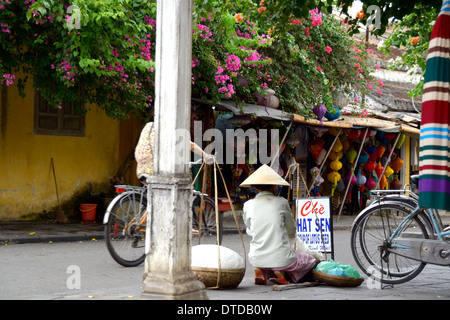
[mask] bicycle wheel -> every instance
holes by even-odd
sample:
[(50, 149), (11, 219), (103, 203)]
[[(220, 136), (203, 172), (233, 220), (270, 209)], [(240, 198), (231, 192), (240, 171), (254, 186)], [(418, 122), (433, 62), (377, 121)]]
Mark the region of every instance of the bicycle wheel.
[[(383, 204), (378, 206), (372, 207), (357, 217), (352, 227), (351, 236), (351, 248), (354, 259), (363, 272), (367, 275), (382, 283), (389, 284), (398, 284), (406, 282), (417, 276), (422, 270), (426, 264), (422, 262), (410, 259), (393, 253), (389, 251), (389, 247), (388, 240), (392, 234), (403, 220), (406, 217), (411, 213), (410, 209), (400, 204)], [(399, 235), (399, 238), (408, 238), (412, 237), (428, 239), (429, 237), (422, 214), (418, 214), (408, 223)]]
[(146, 225), (140, 226), (139, 223), (144, 214), (146, 214), (147, 200), (145, 195), (138, 192), (124, 194), (122, 197), (114, 206), (111, 211), (108, 221), (105, 227), (105, 237), (108, 250), (115, 261), (126, 267), (132, 267), (140, 265), (145, 259), (145, 229)]
[[(208, 197), (203, 197), (202, 225), (200, 237), (211, 236), (217, 236), (217, 227), (215, 211), (215, 203), (212, 199)], [(199, 230), (199, 216), (200, 212), (201, 196), (198, 196), (194, 199), (192, 208), (193, 216), (193, 229)], [(223, 220), (223, 216), (219, 212), (219, 245), (221, 244), (223, 235), (222, 224)]]

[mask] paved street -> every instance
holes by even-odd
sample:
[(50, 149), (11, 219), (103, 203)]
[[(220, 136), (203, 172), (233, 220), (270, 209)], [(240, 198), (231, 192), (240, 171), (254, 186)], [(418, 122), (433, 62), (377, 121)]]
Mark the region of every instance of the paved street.
[[(4, 245), (0, 246), (1, 267), (0, 278), (0, 299), (139, 299), (141, 294), (141, 285), (144, 265), (134, 268), (123, 268), (111, 259), (106, 248), (104, 240), (86, 240), (71, 242), (39, 243)], [(375, 300), (414, 300), (418, 299), (435, 300), (450, 300), (450, 269), (446, 267), (427, 266), (419, 276), (408, 283), (381, 290), (369, 289), (366, 281), (358, 288), (340, 288), (323, 285), (313, 287), (276, 292), (272, 290), (271, 285), (261, 286), (254, 286), (252, 267), (247, 263), (247, 272), (239, 287), (232, 290), (208, 290), (208, 295), (211, 300), (342, 300), (350, 299)], [(338, 230), (335, 234), (335, 261), (355, 265), (350, 252), (349, 243), (350, 231)], [(224, 245), (230, 248), (243, 255), (243, 249), (239, 236), (233, 234), (224, 236)], [(80, 274), (79, 282), (74, 281), (73, 275)], [(245, 236), (245, 245), (248, 250), (249, 237)]]

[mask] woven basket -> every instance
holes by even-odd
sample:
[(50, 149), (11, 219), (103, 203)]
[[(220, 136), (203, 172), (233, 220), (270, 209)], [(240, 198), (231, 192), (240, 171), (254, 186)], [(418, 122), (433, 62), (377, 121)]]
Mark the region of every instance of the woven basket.
[(219, 284), (217, 284), (219, 270), (215, 268), (196, 267), (192, 267), (192, 272), (197, 275), (198, 280), (205, 284), (205, 288), (215, 288), (224, 289), (235, 288), (239, 285), (243, 278), (245, 273), (245, 268), (239, 269), (221, 269)]
[(313, 273), (313, 277), (319, 281), (323, 282), (330, 285), (340, 287), (355, 287), (361, 285), (361, 283), (365, 280), (362, 278), (354, 278), (331, 275), (330, 275), (320, 272), (313, 270), (312, 273)]

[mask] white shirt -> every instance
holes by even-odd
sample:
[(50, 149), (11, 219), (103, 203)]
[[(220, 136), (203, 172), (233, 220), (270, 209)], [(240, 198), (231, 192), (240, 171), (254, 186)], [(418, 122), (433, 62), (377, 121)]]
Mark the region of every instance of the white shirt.
[(285, 267), (291, 264), (296, 260), (296, 256), (294, 252), (290, 247), (289, 238), (296, 237), (296, 225), (287, 200), (281, 197), (276, 196), (268, 191), (262, 191), (253, 199), (246, 202), (243, 207), (244, 217), (244, 222), (247, 228), (247, 232), (252, 238), (248, 255), (251, 263), (254, 267), (271, 268)]

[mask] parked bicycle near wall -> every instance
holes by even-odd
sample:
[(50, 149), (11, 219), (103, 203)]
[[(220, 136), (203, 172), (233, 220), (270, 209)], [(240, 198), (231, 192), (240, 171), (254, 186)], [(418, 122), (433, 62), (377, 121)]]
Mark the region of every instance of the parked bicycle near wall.
[[(450, 228), (443, 226), (438, 210), (432, 209), (426, 209), (418, 207), (418, 195), (411, 190), (407, 190), (407, 186), (401, 190), (372, 190), (371, 195), (376, 199), (357, 216), (353, 224), (351, 232), (351, 248), (354, 259), (363, 272), (369, 276), (384, 284), (400, 284), (411, 280), (421, 272), (427, 263), (444, 266), (450, 266)], [(413, 185), (418, 186), (418, 176), (411, 176)]]
[[(114, 260), (123, 266), (128, 267), (132, 267), (140, 265), (145, 259), (145, 237), (147, 222), (147, 195), (148, 189), (147, 185), (141, 186), (134, 186), (116, 185), (116, 191), (118, 194), (109, 205), (104, 216), (105, 232), (105, 239), (108, 250)], [(192, 220), (193, 238), (215, 235), (219, 232), (219, 245), (222, 240), (222, 214), (219, 214), (219, 228), (217, 228), (215, 206), (215, 202), (207, 195), (197, 191), (193, 190), (192, 211)], [(199, 224), (200, 218), (202, 222), (200, 228)], [(201, 230), (199, 234), (197, 230)]]

